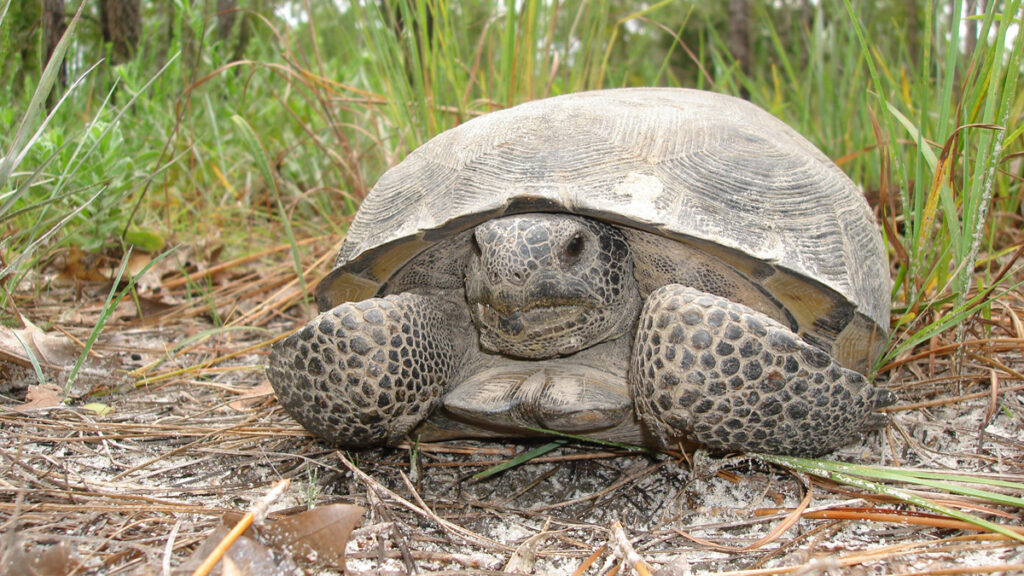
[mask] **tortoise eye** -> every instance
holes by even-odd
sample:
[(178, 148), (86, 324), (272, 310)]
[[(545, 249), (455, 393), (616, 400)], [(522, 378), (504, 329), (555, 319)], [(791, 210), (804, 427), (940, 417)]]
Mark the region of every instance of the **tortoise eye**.
[(577, 232), (570, 239), (563, 248), (562, 256), (562, 260), (565, 265), (570, 266), (578, 262), (584, 250), (586, 243), (586, 239), (582, 233)]

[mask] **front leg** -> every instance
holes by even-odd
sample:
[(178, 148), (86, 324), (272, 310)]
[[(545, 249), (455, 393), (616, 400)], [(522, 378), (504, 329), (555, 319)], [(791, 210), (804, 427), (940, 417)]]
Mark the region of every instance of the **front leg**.
[(841, 367), (829, 354), (805, 342), (785, 326), (743, 305), (680, 285), (670, 285), (652, 292), (641, 314), (630, 370), (630, 386), (638, 413), (656, 440), (664, 444), (677, 439), (693, 439), (711, 448), (796, 455), (821, 455), (849, 442), (852, 434), (865, 427), (874, 409), (893, 403), (892, 393), (872, 387), (861, 374)]
[(343, 304), (321, 314), (303, 328), (275, 345), (270, 355), (267, 374), (282, 405), (304, 427), (330, 443), (347, 448), (356, 448), (397, 443), (435, 409), (459, 367), (468, 338), (463, 332), (471, 323), (464, 309), (442, 298), (405, 293)]

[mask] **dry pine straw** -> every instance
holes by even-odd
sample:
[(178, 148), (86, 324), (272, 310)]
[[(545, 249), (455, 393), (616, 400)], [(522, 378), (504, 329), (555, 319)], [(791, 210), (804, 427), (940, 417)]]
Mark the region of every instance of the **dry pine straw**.
[[(354, 573), (488, 573), (506, 568), (543, 573), (780, 574), (817, 573), (956, 574), (1024, 571), (1024, 548), (1001, 538), (910, 513), (896, 502), (743, 459), (706, 455), (638, 455), (604, 447), (573, 444), (487, 480), (473, 480), (472, 475), (536, 444), (460, 442), (343, 454), (313, 440), (279, 409), (262, 376), (265, 338), (301, 324), (310, 311), (300, 306), (279, 314), (299, 292), (282, 267), (255, 277), (240, 273), (216, 286), (200, 306), (170, 308), (161, 317), (140, 322), (130, 305), (114, 314), (96, 353), (119, 359), (131, 376), (90, 383), (97, 395), (45, 411), (20, 412), (18, 397), (6, 396), (0, 408), (0, 524), (8, 546), (15, 534), (31, 551), (59, 541), (69, 542), (84, 564), (79, 573), (161, 574), (182, 563), (228, 511), (245, 511), (283, 477), (292, 484), (271, 513), (284, 514), (331, 502), (352, 502), (368, 509), (349, 546), (349, 570)], [(887, 430), (857, 440), (834, 457), (851, 462), (989, 474), (1024, 481), (1024, 402), (1022, 297), (1014, 292), (993, 307), (991, 319), (971, 321), (967, 346), (955, 347), (945, 335), (888, 368), (883, 376), (900, 397)], [(105, 290), (101, 286), (77, 299), (67, 286), (18, 305), (28, 318), (54, 318), (61, 329), (84, 340)], [(1021, 526), (1020, 511), (1002, 510), (961, 497), (930, 495), (1007, 525)], [(221, 317), (247, 329), (221, 331), (176, 351), (173, 345), (213, 327), (208, 322), (211, 301)], [(102, 417), (80, 407), (87, 401), (108, 403), (114, 411)], [(77, 310), (75, 325), (61, 324), (59, 310)]]

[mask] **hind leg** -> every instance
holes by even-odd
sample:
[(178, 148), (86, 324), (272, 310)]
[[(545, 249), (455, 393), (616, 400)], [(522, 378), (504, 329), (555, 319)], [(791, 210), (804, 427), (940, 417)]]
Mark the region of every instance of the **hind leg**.
[(844, 368), (825, 352), (808, 344), (792, 331), (764, 315), (732, 301), (679, 285), (670, 285), (652, 292), (642, 312), (632, 358), (630, 385), (637, 411), (655, 440), (663, 444), (685, 438), (717, 449), (799, 455), (821, 455), (849, 442), (853, 434), (871, 423), (872, 410), (893, 403), (892, 393), (872, 387), (862, 375)]

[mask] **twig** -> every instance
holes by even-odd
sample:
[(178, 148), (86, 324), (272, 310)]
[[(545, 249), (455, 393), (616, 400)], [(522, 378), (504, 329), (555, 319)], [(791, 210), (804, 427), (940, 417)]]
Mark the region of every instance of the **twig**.
[(582, 576), (600, 557), (607, 549), (607, 544), (604, 544), (596, 550), (587, 558), (577, 568), (573, 573), (572, 576)]
[(674, 463), (674, 460), (663, 460), (659, 462), (643, 468), (617, 481), (600, 491), (570, 500), (557, 503), (534, 507), (530, 510), (533, 512), (542, 512), (577, 504), (602, 497), (615, 491), (627, 484), (634, 482), (643, 477), (667, 465)]
[(192, 576), (207, 576), (231, 546), (254, 522), (258, 523), (266, 514), (271, 504), (275, 501), (286, 491), (290, 484), (290, 480), (286, 478), (279, 481), (235, 526), (222, 540), (201, 565), (193, 572)]
[[(406, 571), (410, 574), (416, 574), (418, 571), (413, 557), (408, 547), (405, 535), (394, 520), (389, 510), (382, 503), (378, 512), (385, 521), (391, 524), (391, 537), (399, 549)], [(402, 477), (413, 494), (416, 494), (407, 478), (402, 473)]]
[(635, 550), (627, 537), (621, 524), (618, 520), (614, 520), (611, 525), (611, 529), (612, 539), (617, 547), (624, 560), (635, 569), (640, 576), (651, 576), (650, 568)]
[(171, 576), (171, 561), (174, 549), (174, 544), (183, 521), (179, 518), (175, 523), (167, 539), (167, 543), (164, 550), (164, 555), (162, 563), (162, 572), (164, 576)]
[[(272, 254), (291, 249), (290, 244), (283, 244), (225, 262), (179, 277), (166, 280), (162, 282), (162, 290), (172, 290), (193, 282), (260, 259)], [(296, 242), (297, 247), (324, 240), (324, 236), (303, 239)]]
[(696, 543), (719, 551), (736, 553), (754, 550), (774, 541), (800, 520), (801, 516), (805, 514), (813, 498), (813, 487), (807, 476), (795, 471), (790, 471), (805, 488), (805, 494), (798, 506), (787, 514), (779, 524), (770, 530), (768, 534), (751, 544), (741, 547), (723, 545), (694, 535), (680, 529), (674, 530), (678, 534)]
[(416, 513), (429, 518), (439, 525), (476, 544), (511, 553), (515, 549), (475, 533), (463, 527), (443, 519), (439, 517), (428, 508), (423, 508), (403, 498), (381, 484), (354, 465), (342, 452), (336, 452), (342, 464), (369, 486), (380, 494), (384, 494)]

